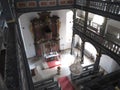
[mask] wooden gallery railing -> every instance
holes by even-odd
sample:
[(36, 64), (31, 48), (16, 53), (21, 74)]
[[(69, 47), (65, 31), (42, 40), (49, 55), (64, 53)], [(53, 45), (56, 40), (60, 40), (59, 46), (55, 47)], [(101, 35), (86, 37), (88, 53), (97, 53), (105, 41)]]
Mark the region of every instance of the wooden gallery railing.
[(100, 0), (76, 0), (76, 6), (75, 4), (76, 8), (83, 9), (83, 10), (98, 14), (103, 15), (103, 16), (111, 18), (116, 20), (120, 20), (119, 16), (120, 18), (120, 1), (118, 1), (114, 0), (113, 2)]
[(86, 36), (98, 43), (100, 45), (114, 53), (120, 57), (120, 46), (113, 41), (111, 41), (102, 36), (101, 37), (98, 33), (92, 32), (95, 30), (90, 31), (92, 30), (88, 27), (90, 26), (87, 26), (87, 30), (84, 31), (84, 27), (83, 23), (84, 21), (80, 19), (76, 19), (75, 22), (74, 31), (79, 34), (80, 33), (86, 34), (84, 35)]
[(89, 8), (93, 8), (99, 10), (111, 13), (111, 14), (120, 15), (120, 2), (112, 2), (104, 1), (100, 0), (102, 1), (98, 0), (100, 1), (93, 0), (89, 0), (90, 2)]

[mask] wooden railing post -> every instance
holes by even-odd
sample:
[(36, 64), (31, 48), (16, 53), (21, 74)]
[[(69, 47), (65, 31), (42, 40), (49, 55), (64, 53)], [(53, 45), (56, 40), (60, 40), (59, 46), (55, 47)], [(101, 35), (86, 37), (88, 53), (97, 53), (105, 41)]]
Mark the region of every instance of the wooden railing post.
[(70, 54), (73, 55), (74, 54), (74, 50), (72, 49), (74, 49), (75, 39), (75, 35), (73, 33), (72, 40), (71, 46), (71, 50)]
[[(75, 39), (74, 29), (73, 32), (72, 38), (71, 49), (71, 53), (70, 51), (71, 55), (74, 53), (73, 50), (75, 41), (74, 37)], [(75, 26), (76, 13), (76, 9), (73, 9), (73, 27)], [(73, 28), (72, 28), (72, 29), (73, 29)]]
[(85, 48), (84, 50), (85, 46), (85, 40), (82, 40), (81, 47), (81, 61), (79, 62), (83, 63), (84, 61), (84, 52)]
[(100, 49), (96, 56), (96, 60), (94, 66), (94, 72), (99, 72), (99, 66), (101, 55), (101, 51)]

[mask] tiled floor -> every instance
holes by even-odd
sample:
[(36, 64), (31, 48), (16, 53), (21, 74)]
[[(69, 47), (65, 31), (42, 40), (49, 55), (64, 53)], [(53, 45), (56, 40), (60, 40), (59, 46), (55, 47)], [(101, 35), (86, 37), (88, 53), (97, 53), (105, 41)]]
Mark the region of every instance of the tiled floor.
[[(61, 63), (61, 74), (59, 75), (57, 75), (57, 67), (56, 67), (49, 69), (44, 69), (43, 71), (43, 58), (38, 58), (40, 59), (34, 58), (28, 60), (30, 69), (36, 68), (35, 69), (35, 76), (32, 77), (34, 83), (35, 82), (51, 77), (55, 76), (54, 77), (57, 81), (57, 78), (65, 76), (69, 76), (70, 75), (70, 71), (69, 66), (74, 63), (75, 57), (75, 56), (78, 51), (76, 49), (75, 55), (70, 55), (70, 50), (64, 50), (66, 51), (62, 51), (60, 54), (61, 58), (60, 57)], [(86, 57), (84, 57), (84, 63), (81, 65), (84, 66), (89, 65), (93, 63), (94, 62), (92, 62)], [(81, 53), (77, 54), (80, 55), (80, 54)]]

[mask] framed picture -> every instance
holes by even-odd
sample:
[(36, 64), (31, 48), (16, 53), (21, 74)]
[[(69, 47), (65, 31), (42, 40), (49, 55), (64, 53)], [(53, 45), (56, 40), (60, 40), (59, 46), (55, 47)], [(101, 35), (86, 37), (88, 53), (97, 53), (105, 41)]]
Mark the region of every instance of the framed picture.
[(66, 5), (66, 0), (59, 0), (59, 5)]
[(27, 7), (27, 3), (25, 2), (17, 2), (17, 8), (26, 8)]
[(47, 6), (48, 6), (48, 1), (44, 1), (46, 0), (42, 1), (39, 1), (39, 5), (40, 7)]
[(28, 1), (27, 3), (27, 7), (30, 8), (37, 7), (37, 2), (35, 1)]
[(51, 6), (56, 6), (56, 0), (49, 0), (49, 1), (48, 5)]

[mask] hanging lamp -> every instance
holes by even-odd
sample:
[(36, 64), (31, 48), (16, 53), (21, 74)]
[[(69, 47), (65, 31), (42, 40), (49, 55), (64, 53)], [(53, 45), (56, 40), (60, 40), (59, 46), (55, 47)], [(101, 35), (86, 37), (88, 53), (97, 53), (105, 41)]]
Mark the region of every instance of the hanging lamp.
[(80, 75), (82, 73), (83, 69), (80, 62), (80, 57), (79, 59), (78, 53), (75, 59), (73, 64), (71, 65), (69, 66), (71, 67), (69, 67), (72, 74), (75, 75)]

